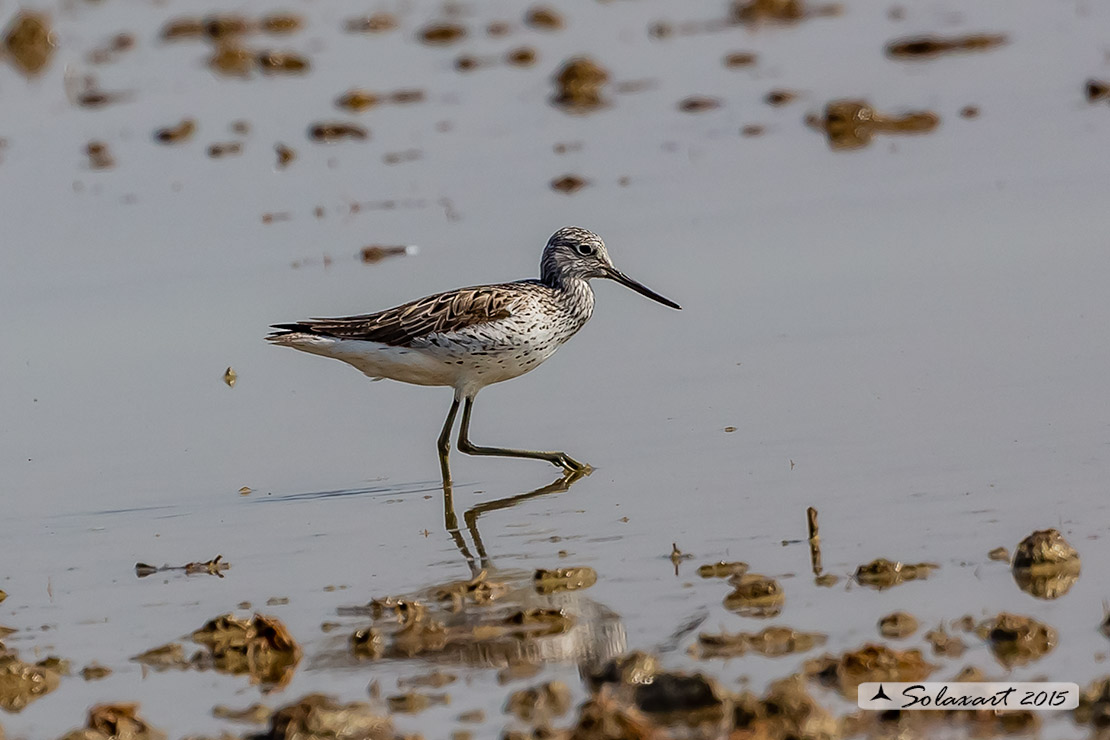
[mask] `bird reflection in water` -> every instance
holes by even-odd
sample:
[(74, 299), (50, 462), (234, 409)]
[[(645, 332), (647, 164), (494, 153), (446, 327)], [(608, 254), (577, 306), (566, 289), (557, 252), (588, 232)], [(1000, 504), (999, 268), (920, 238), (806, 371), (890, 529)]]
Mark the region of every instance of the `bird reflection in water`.
[(473, 575), (477, 575), (480, 571), (490, 568), (491, 563), (477, 526), (479, 517), (490, 512), (511, 508), (523, 502), (549, 494), (565, 492), (576, 482), (586, 475), (586, 471), (568, 471), (551, 483), (528, 492), (477, 504), (463, 513), (463, 521), (477, 551), (478, 559), (472, 554), (458, 525), (458, 520), (454, 509), (453, 490), (450, 482), (445, 479), (443, 483), (445, 528), (469, 566)]

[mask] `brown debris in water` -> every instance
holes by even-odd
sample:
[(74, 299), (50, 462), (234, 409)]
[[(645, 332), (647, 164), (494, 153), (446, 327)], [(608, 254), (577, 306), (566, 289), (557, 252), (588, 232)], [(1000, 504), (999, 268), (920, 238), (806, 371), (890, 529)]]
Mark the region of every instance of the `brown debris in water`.
[(511, 714), (526, 723), (546, 723), (565, 714), (571, 708), (572, 698), (570, 689), (561, 681), (551, 681), (537, 686), (516, 691), (509, 696), (504, 707), (504, 713)]
[(794, 23), (810, 17), (840, 15), (841, 7), (836, 4), (812, 6), (804, 0), (732, 0), (729, 20), (733, 23), (756, 25), (764, 23)]
[(71, 663), (67, 660), (56, 656), (50, 655), (34, 664), (38, 667), (53, 671), (62, 676), (71, 676)]
[(20, 10), (4, 30), (0, 44), (4, 53), (17, 71), (25, 77), (34, 77), (41, 73), (50, 62), (56, 47), (55, 36), (52, 30), (50, 18), (45, 14), (27, 10)]
[(213, 14), (202, 17), (183, 17), (171, 20), (163, 26), (159, 36), (167, 41), (182, 39), (205, 38), (216, 41), (246, 34), (253, 30), (253, 23), (243, 15), (227, 13), (225, 14)]
[(815, 117), (808, 120), (811, 125), (824, 131), (828, 139), (830, 148), (837, 150), (859, 148), (868, 145), (876, 133), (926, 133), (935, 129), (940, 123), (940, 116), (928, 111), (912, 112), (899, 116), (889, 116), (878, 112), (863, 100), (839, 100), (827, 103), (823, 117)]
[(699, 566), (697, 572), (700, 577), (705, 578), (727, 578), (742, 575), (750, 570), (747, 563), (739, 561), (728, 562), (724, 561), (719, 561), (715, 563)]
[(533, 580), (534, 586), (537, 593), (544, 594), (588, 588), (596, 583), (597, 575), (593, 568), (583, 567), (560, 568), (551, 570), (539, 569), (534, 573)]
[(944, 627), (941, 625), (923, 635), (932, 647), (934, 655), (952, 658), (959, 658), (968, 648), (960, 637), (948, 634)]
[(1050, 600), (1058, 598), (1068, 592), (1080, 576), (1081, 562), (1078, 553), (1055, 528), (1034, 532), (1020, 543), (1015, 550), (1012, 562), (1012, 574), (1019, 588), (1037, 598)]
[(508, 587), (506, 583), (489, 579), (487, 571), (483, 570), (471, 579), (447, 583), (437, 588), (432, 594), (437, 601), (451, 603), (450, 610), (459, 611), (465, 603), (488, 604), (508, 593)]
[(281, 687), (289, 682), (301, 657), (301, 650), (279, 619), (255, 613), (248, 621), (227, 613), (211, 620), (191, 635), (192, 639), (206, 648), (214, 670), (234, 675), (249, 674), (252, 684), (261, 684), (264, 690)]
[[(202, 562), (190, 562), (180, 566), (165, 565), (158, 567), (140, 562), (135, 565), (135, 573), (140, 579), (158, 572), (171, 571), (183, 571), (186, 575), (203, 574), (214, 575), (223, 578), (222, 572), (231, 568), (230, 563), (222, 561), (222, 555), (218, 554), (215, 558)], [(225, 382), (227, 382), (227, 375), (225, 371)], [(229, 385), (234, 385), (233, 379)]]
[(532, 66), (538, 60), (538, 55), (535, 49), (531, 47), (518, 47), (505, 53), (504, 59), (505, 63), (511, 66), (523, 67)]
[(410, 691), (403, 694), (389, 696), (386, 700), (389, 710), (393, 713), (415, 714), (423, 711), (432, 706), (450, 704), (450, 698), (449, 694), (433, 694)]
[(466, 28), (458, 24), (448, 22), (432, 23), (420, 30), (418, 34), (419, 40), (426, 44), (439, 46), (448, 45), (462, 40), (467, 34)]
[(451, 657), (481, 653), (483, 662), (501, 656), (502, 665), (522, 658), (524, 653), (534, 648), (528, 643), (549, 636), (565, 634), (574, 624), (575, 618), (558, 608), (538, 607), (521, 608), (515, 599), (501, 607), (499, 599), (508, 592), (508, 584), (490, 580), (483, 571), (473, 579), (446, 584), (426, 591), (427, 602), (409, 599), (375, 599), (365, 609), (374, 620), (372, 625), (358, 630), (350, 638), (350, 649), (359, 658), (410, 658), (418, 655)]
[(859, 566), (855, 574), (855, 579), (862, 585), (880, 589), (890, 588), (909, 581), (927, 578), (930, 572), (940, 566), (930, 563), (908, 564), (888, 560), (884, 558), (878, 558), (872, 562)]
[[(380, 638), (382, 645), (378, 657), (387, 655), (403, 657), (411, 657), (422, 654), (440, 652), (446, 649), (448, 642), (447, 627), (443, 622), (435, 619), (420, 617), (407, 622), (394, 634), (392, 643), (386, 648), (384, 635)], [(494, 630), (488, 630), (482, 633), (482, 637), (489, 636), (498, 637), (503, 633)], [(463, 639), (468, 636), (459, 636)]]
[(758, 633), (723, 633), (717, 634), (699, 633), (696, 644), (691, 646), (689, 652), (691, 656), (699, 659), (740, 657), (750, 651), (769, 657), (777, 657), (794, 653), (805, 652), (826, 642), (827, 636), (820, 633), (801, 632), (785, 627), (768, 627)]
[(1007, 548), (1001, 546), (992, 549), (988, 553), (988, 558), (993, 561), (1010, 562), (1010, 554)]
[(607, 688), (587, 701), (580, 707), (577, 721), (569, 736), (573, 740), (662, 740), (661, 732), (655, 726), (642, 712), (626, 701), (617, 700), (613, 695), (615, 692)]
[(208, 60), (208, 67), (221, 75), (245, 78), (250, 76), (255, 67), (255, 53), (235, 41), (224, 41), (217, 44)]
[(478, 709), (461, 712), (457, 717), (458, 721), (469, 723), (479, 723), (484, 722), (486, 716), (484, 710)]
[(754, 124), (742, 126), (740, 132), (743, 137), (753, 137), (758, 136), (764, 133), (765, 129), (762, 125)]
[(361, 112), (369, 109), (375, 106), (381, 102), (381, 98), (376, 93), (361, 89), (352, 89), (336, 99), (335, 103), (337, 107), (356, 112)]
[[(228, 366), (223, 375), (223, 382), (230, 388), (234, 388), (238, 378), (236, 371), (230, 366)], [(247, 488), (246, 492), (249, 493), (251, 489)], [(242, 488), (239, 493), (243, 493)]]
[(692, 95), (680, 101), (677, 106), (680, 111), (688, 113), (698, 113), (716, 109), (721, 106), (721, 101), (717, 98), (700, 95)]
[(454, 65), (457, 70), (464, 72), (470, 72), (487, 63), (476, 57), (469, 55), (463, 55), (456, 58)]
[(18, 655), (14, 650), (4, 648), (0, 644), (0, 709), (10, 712), (19, 712), (32, 702), (57, 688), (63, 673), (47, 665), (26, 663), (19, 660)]
[(133, 49), (136, 43), (135, 36), (128, 32), (120, 32), (111, 37), (108, 41), (101, 46), (93, 49), (86, 55), (90, 64), (105, 64), (114, 61), (121, 53)]
[(85, 149), (90, 169), (109, 169), (115, 166), (115, 162), (108, 148), (107, 144), (101, 141), (89, 141)]
[(174, 40), (188, 38), (199, 38), (203, 36), (205, 32), (204, 22), (201, 19), (192, 17), (184, 17), (171, 20), (164, 24), (159, 34), (163, 40)]
[(735, 589), (724, 598), (724, 607), (742, 616), (766, 618), (776, 616), (781, 612), (785, 599), (785, 595), (780, 584), (774, 579), (760, 574), (747, 573), (731, 578), (729, 582)]
[(242, 151), (242, 144), (239, 142), (220, 142), (211, 144), (207, 148), (207, 156), (211, 158), (221, 158), (226, 156), (239, 155)]
[(567, 632), (574, 622), (573, 618), (561, 609), (552, 607), (533, 607), (516, 611), (505, 618), (505, 624), (509, 626), (512, 632), (519, 637), (536, 637), (561, 634)]
[(886, 45), (886, 55), (896, 58), (913, 58), (934, 57), (945, 53), (989, 50), (1005, 44), (1008, 40), (1007, 36), (1002, 34), (985, 34), (981, 33), (950, 37), (927, 35), (896, 39)]
[(552, 99), (553, 104), (570, 113), (584, 113), (596, 110), (607, 104), (602, 94), (602, 88), (609, 80), (608, 72), (589, 57), (575, 57), (565, 62), (555, 75), (556, 92)]
[(1034, 532), (1020, 542), (1014, 553), (1013, 568), (1047, 566), (1056, 567), (1071, 564), (1078, 564), (1079, 560), (1078, 552), (1065, 540), (1057, 529), (1047, 529)]
[(258, 702), (242, 709), (235, 709), (222, 705), (214, 706), (211, 713), (213, 717), (230, 721), (252, 724), (264, 724), (269, 721), (273, 713), (270, 708)]
[(419, 149), (411, 148), (405, 150), (385, 153), (382, 157), (383, 162), (388, 165), (393, 165), (416, 160), (423, 158), (423, 152)]
[(296, 151), (282, 143), (277, 143), (274, 147), (275, 153), (277, 157), (276, 166), (279, 169), (285, 169), (296, 157)]
[(1110, 100), (1110, 82), (1091, 78), (1085, 82), (1085, 95), (1088, 102), (1095, 102), (1101, 100)]
[(66, 734), (59, 740), (165, 740), (166, 734), (150, 726), (139, 716), (137, 703), (98, 704), (89, 709), (86, 727)]
[(938, 667), (925, 661), (918, 649), (901, 651), (879, 644), (866, 644), (857, 650), (846, 652), (839, 656), (826, 655), (807, 662), (804, 669), (807, 676), (825, 685), (838, 689), (843, 696), (854, 699), (858, 684), (867, 682), (890, 681), (897, 682), (922, 681)]
[(161, 143), (168, 144), (176, 144), (187, 140), (192, 137), (196, 130), (196, 122), (190, 118), (185, 118), (177, 125), (156, 130), (154, 134), (155, 140)]
[(604, 684), (631, 685), (645, 683), (652, 681), (656, 673), (660, 672), (660, 664), (656, 656), (642, 651), (634, 651), (617, 657), (609, 661), (603, 666), (588, 676), (588, 682), (592, 691), (598, 691)]
[[(731, 695), (714, 681), (701, 675), (659, 672), (655, 657), (642, 653), (634, 653), (616, 658), (591, 679), (592, 697), (580, 707), (577, 720), (566, 736), (574, 740), (660, 740), (664, 738), (727, 737), (737, 740), (786, 740), (790, 738), (807, 738), (811, 740), (832, 740), (848, 735), (843, 725), (808, 694), (803, 676), (796, 675), (772, 683), (762, 699), (749, 692)], [(522, 737), (553, 737), (538, 733)]]
[(112, 669), (94, 662), (83, 668), (80, 672), (81, 677), (86, 681), (98, 680), (107, 677), (113, 673)]
[(286, 13), (274, 13), (263, 16), (258, 23), (259, 29), (264, 33), (275, 35), (282, 35), (292, 33), (300, 30), (303, 26), (303, 19), (298, 15)]
[(797, 98), (797, 93), (787, 90), (777, 89), (769, 92), (765, 95), (764, 100), (767, 104), (776, 107), (788, 104)]
[(589, 181), (576, 175), (568, 174), (551, 181), (551, 185), (552, 189), (569, 195), (580, 190), (588, 185)]
[(370, 15), (352, 18), (347, 20), (344, 25), (346, 31), (352, 33), (381, 33), (396, 29), (399, 25), (396, 17), (386, 12), (379, 12)]
[(561, 30), (565, 24), (561, 14), (553, 8), (546, 6), (533, 6), (527, 10), (524, 20), (525, 24), (534, 29), (548, 31)]
[(500, 685), (504, 685), (510, 683), (521, 680), (525, 680), (533, 678), (542, 671), (543, 666), (538, 663), (523, 661), (514, 661), (497, 672), (497, 680)]
[(406, 104), (422, 102), (426, 99), (425, 91), (418, 89), (400, 89), (392, 92), (388, 95), (388, 102), (395, 104)]
[(130, 659), (155, 670), (163, 670), (171, 668), (184, 669), (190, 667), (190, 661), (185, 657), (184, 647), (179, 643), (171, 643), (151, 649)]
[(159, 35), (165, 41), (200, 38), (218, 42), (245, 35), (260, 32), (270, 35), (286, 35), (300, 30), (304, 24), (303, 18), (297, 14), (278, 12), (264, 15), (256, 20), (237, 13), (216, 13), (201, 17), (187, 16), (172, 19), (163, 25)]
[(267, 75), (284, 74), (304, 74), (310, 70), (310, 62), (307, 57), (294, 52), (265, 50), (256, 53), (255, 62), (262, 73)]
[(214, 14), (202, 19), (203, 32), (209, 38), (217, 41), (248, 33), (253, 30), (253, 23), (246, 17), (234, 14)]
[(731, 68), (747, 67), (755, 64), (758, 58), (756, 54), (751, 52), (732, 52), (725, 56), (723, 62), (726, 67)]
[(657, 673), (650, 682), (637, 684), (632, 687), (633, 700), (639, 710), (665, 724), (682, 724), (689, 727), (704, 726), (722, 727), (727, 716), (728, 696), (715, 680), (701, 674), (669, 673)]
[(878, 625), (879, 632), (882, 636), (893, 639), (902, 638), (912, 635), (918, 628), (918, 621), (913, 615), (903, 611), (897, 611), (880, 618)]
[(362, 248), (359, 253), (359, 259), (365, 264), (375, 263), (392, 256), (402, 256), (410, 253), (410, 248), (406, 246), (393, 246), (371, 245)]
[(385, 647), (384, 638), (380, 630), (371, 627), (357, 630), (353, 633), (349, 641), (351, 652), (357, 657), (365, 659), (378, 659), (383, 656)]
[(451, 684), (457, 680), (457, 675), (437, 669), (427, 673), (409, 677), (400, 677), (397, 682), (399, 688), (434, 688), (438, 689)]
[[(1104, 676), (1093, 681), (1080, 692), (1078, 707), (1074, 711), (1074, 719), (1076, 723), (1090, 726), (1095, 733), (1105, 733), (1110, 726), (1110, 676)], [(1103, 738), (1105, 734), (1097, 734), (1093, 737)]]
[(270, 727), (263, 733), (253, 736), (252, 740), (397, 740), (391, 718), (376, 713), (368, 704), (361, 702), (341, 704), (331, 697), (321, 694), (310, 694), (297, 702), (284, 706), (275, 711), (270, 720)]
[(804, 680), (799, 674), (772, 682), (765, 695), (759, 698), (747, 691), (734, 698), (732, 713), (733, 737), (784, 740), (792, 738), (811, 740), (832, 740), (843, 736), (839, 722), (808, 693)]
[(130, 98), (130, 94), (123, 92), (110, 92), (97, 89), (87, 89), (77, 94), (75, 98), (76, 104), (81, 107), (92, 108), (97, 108), (124, 101)]
[(1024, 665), (1034, 661), (1051, 651), (1056, 646), (1057, 634), (1053, 628), (1028, 617), (1003, 612), (980, 623), (976, 629), (976, 633), (987, 642), (993, 655), (1006, 668)]
[(291, 679), (301, 656), (301, 650), (281, 622), (275, 618), (255, 613), (248, 621), (228, 613), (211, 620), (191, 634), (191, 639), (205, 648), (187, 659), (181, 644), (171, 643), (135, 656), (131, 659), (158, 670), (194, 668), (200, 670), (213, 669), (219, 672), (234, 675), (249, 675), (252, 684), (258, 684), (266, 691), (285, 686)]
[(332, 143), (343, 139), (360, 140), (365, 140), (369, 138), (369, 132), (366, 128), (356, 124), (344, 122), (321, 122), (310, 126), (308, 132), (309, 138), (314, 141)]

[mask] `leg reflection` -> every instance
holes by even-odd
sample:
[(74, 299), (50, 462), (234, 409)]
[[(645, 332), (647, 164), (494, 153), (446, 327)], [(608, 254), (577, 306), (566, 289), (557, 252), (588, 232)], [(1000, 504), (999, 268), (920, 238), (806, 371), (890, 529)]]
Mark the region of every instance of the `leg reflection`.
[(490, 567), (490, 560), (478, 529), (478, 518), (485, 513), (509, 508), (533, 498), (552, 493), (563, 492), (580, 479), (586, 475), (585, 471), (566, 471), (562, 476), (549, 484), (525, 493), (481, 503), (464, 512), (463, 520), (478, 553), (477, 562), (467, 546), (459, 528), (456, 515), (454, 511), (452, 490), (449, 482), (444, 483), (445, 514), (445, 527), (474, 574)]

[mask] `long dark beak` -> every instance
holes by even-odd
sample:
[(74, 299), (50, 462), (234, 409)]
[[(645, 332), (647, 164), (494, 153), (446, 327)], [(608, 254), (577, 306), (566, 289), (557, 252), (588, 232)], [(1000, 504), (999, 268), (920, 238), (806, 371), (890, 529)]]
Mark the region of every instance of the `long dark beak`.
[(655, 292), (638, 282), (628, 277), (614, 267), (604, 267), (605, 278), (611, 279), (629, 288), (642, 295), (669, 307), (681, 310), (681, 306), (667, 298)]

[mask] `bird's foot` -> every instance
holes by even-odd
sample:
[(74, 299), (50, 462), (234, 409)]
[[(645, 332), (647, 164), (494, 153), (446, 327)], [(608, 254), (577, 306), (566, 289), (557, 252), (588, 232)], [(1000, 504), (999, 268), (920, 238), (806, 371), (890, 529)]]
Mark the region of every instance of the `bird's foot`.
[(577, 461), (564, 453), (557, 453), (551, 461), (554, 465), (562, 467), (566, 473), (570, 474), (575, 473), (585, 475), (590, 474), (593, 470), (591, 466)]

